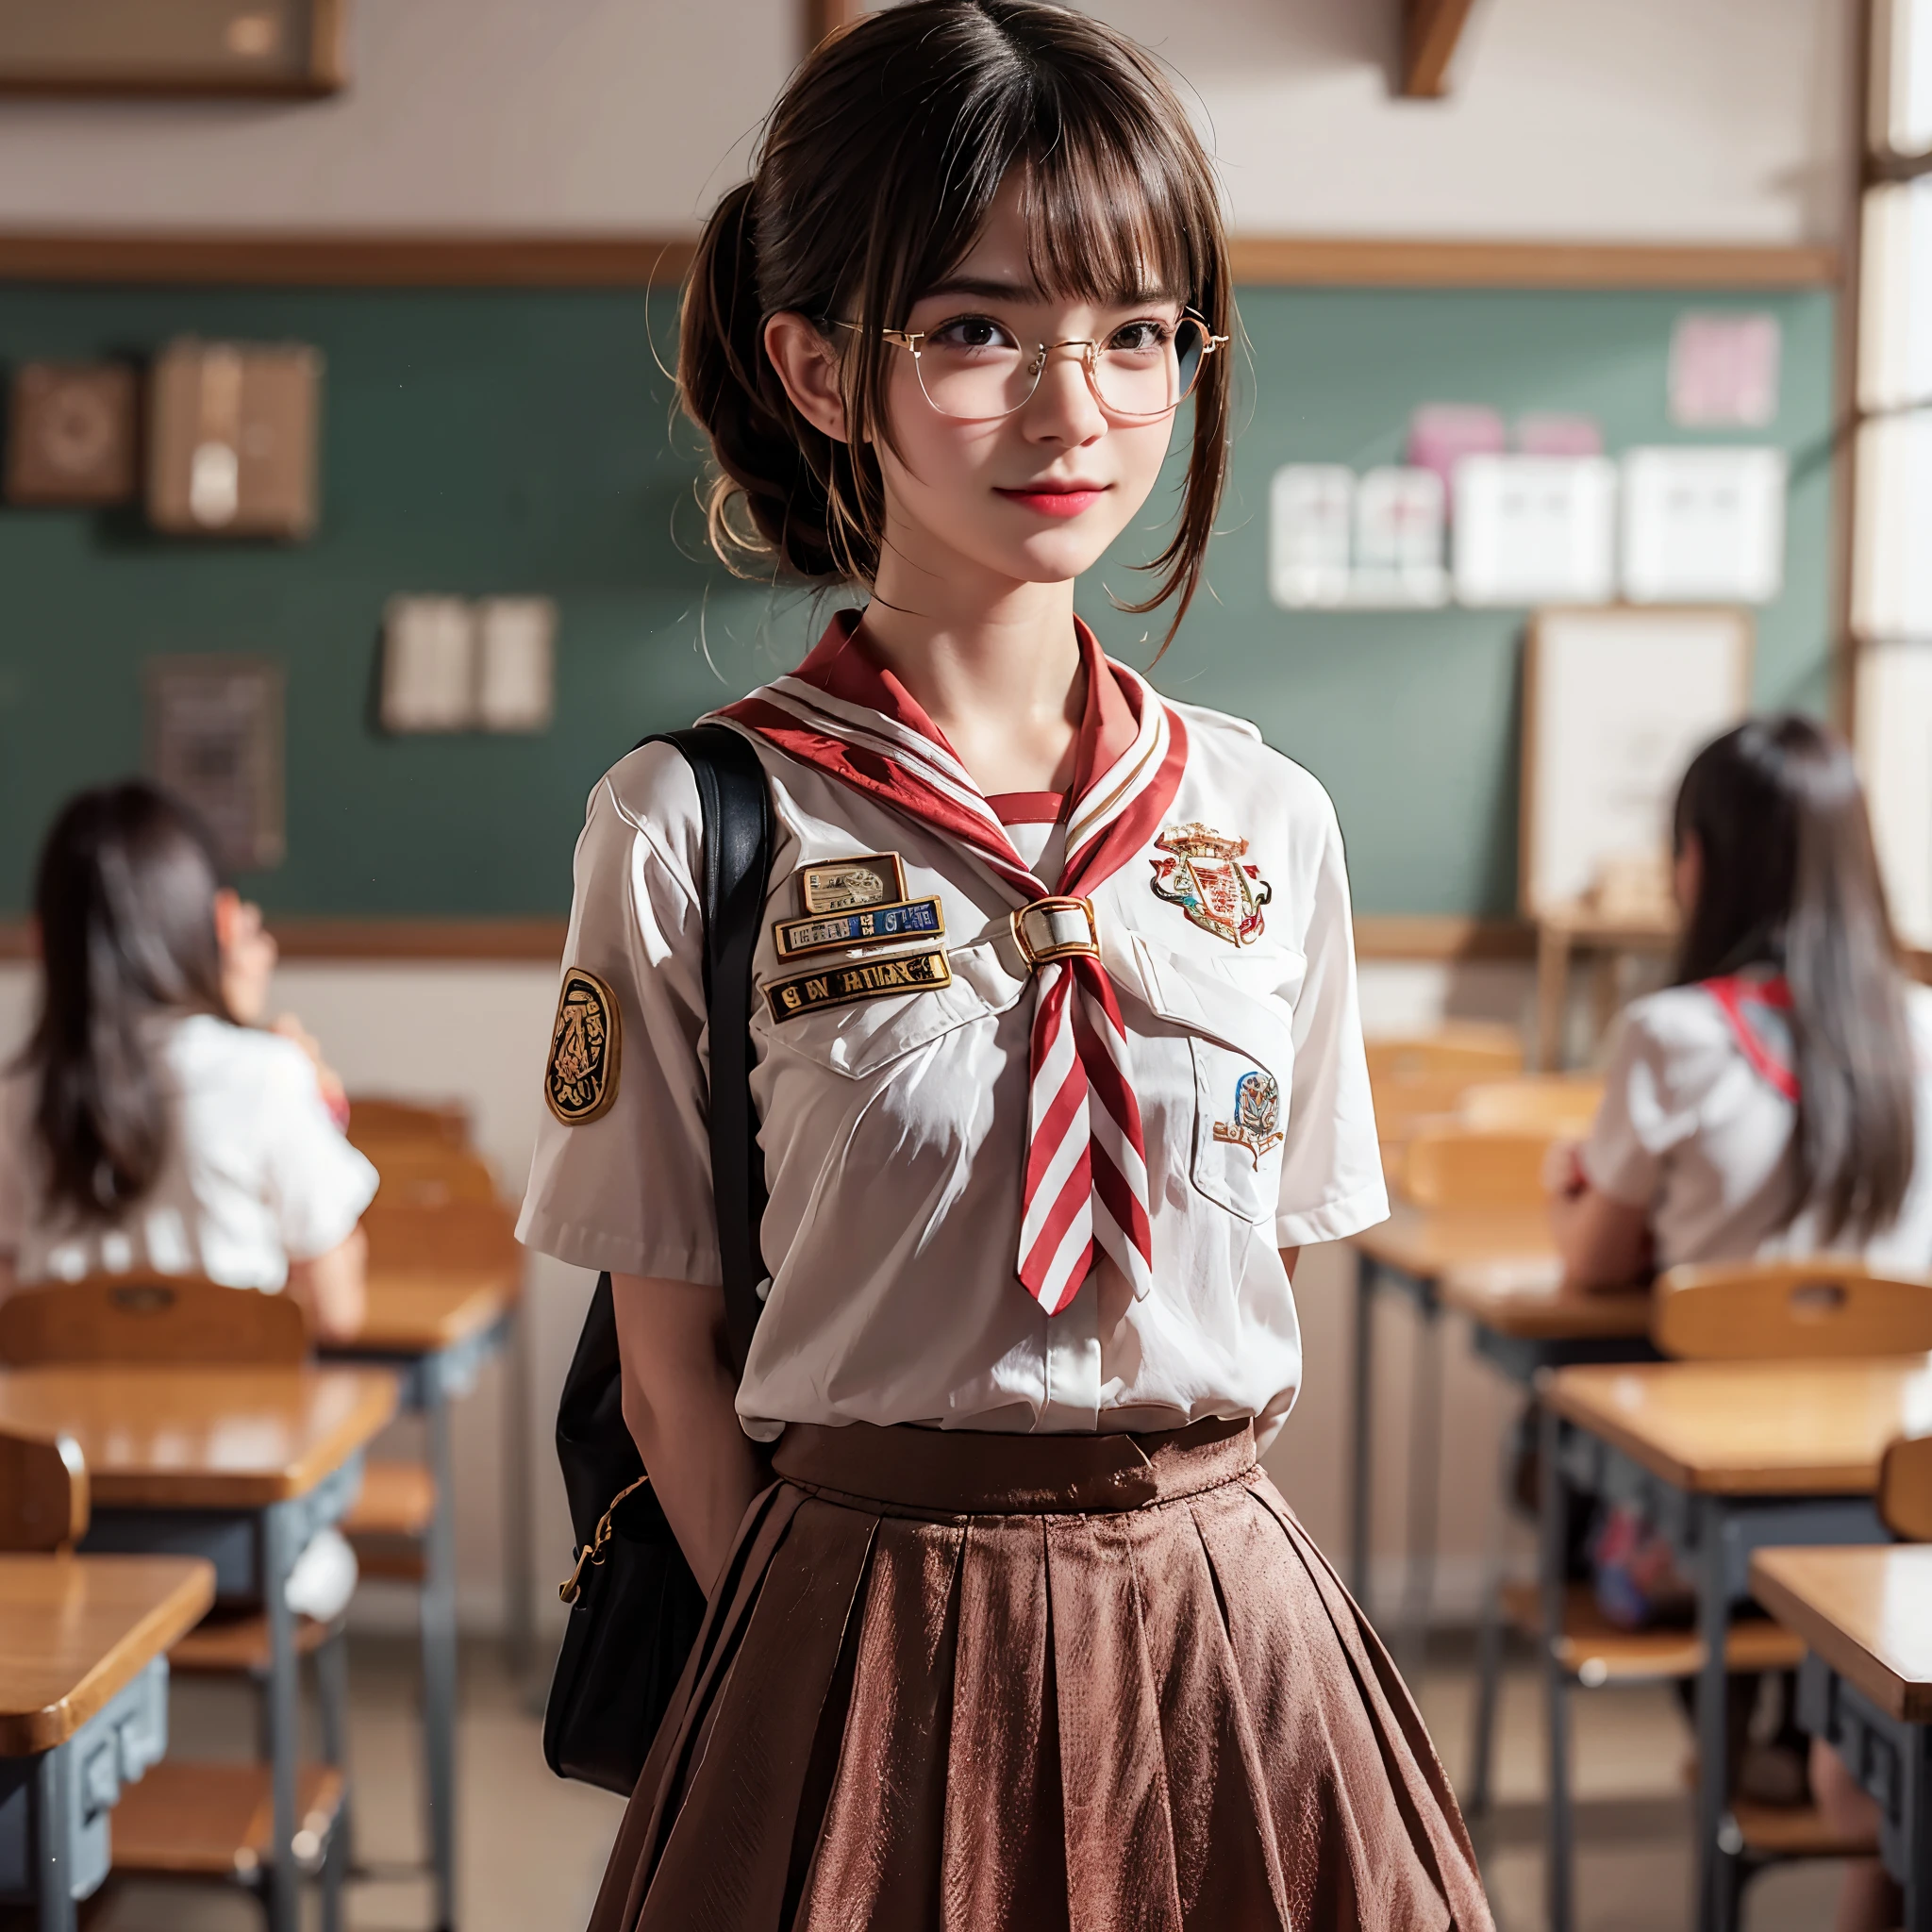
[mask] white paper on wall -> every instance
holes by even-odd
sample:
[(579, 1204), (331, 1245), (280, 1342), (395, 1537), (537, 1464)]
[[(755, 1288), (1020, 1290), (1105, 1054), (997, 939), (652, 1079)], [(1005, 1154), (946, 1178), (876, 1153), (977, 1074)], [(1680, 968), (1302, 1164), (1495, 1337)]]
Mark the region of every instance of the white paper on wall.
[(395, 732), (458, 731), (475, 723), (475, 614), (468, 600), (445, 596), (396, 596), (386, 606), (381, 708), (384, 728)]
[(1270, 588), (1274, 603), (1285, 608), (1336, 607), (1345, 603), (1349, 591), (1355, 477), (1348, 466), (1326, 464), (1290, 464), (1274, 472), (1270, 493)]
[(1680, 315), (1673, 331), (1668, 380), (1671, 421), (1681, 426), (1764, 428), (1777, 416), (1781, 328), (1772, 313), (1690, 312)]
[(1888, 642), (1861, 645), (1857, 661), (1854, 739), (1860, 770), (1866, 787), (1875, 845), (1893, 924), (1907, 944), (1932, 948), (1932, 642)]
[(1446, 494), (1440, 475), (1427, 468), (1387, 466), (1365, 472), (1356, 485), (1354, 550), (1347, 602), (1358, 608), (1431, 608), (1447, 601), (1448, 576), (1443, 560)]
[(1588, 604), (1607, 601), (1614, 594), (1616, 466), (1607, 458), (1481, 455), (1463, 458), (1455, 474), (1454, 578), (1457, 600), (1470, 606), (1527, 606), (1541, 603)]
[(483, 729), (503, 732), (538, 732), (549, 727), (554, 710), (554, 647), (556, 606), (543, 597), (501, 597), (481, 600), (475, 607), (477, 636), (476, 721)]
[(1637, 447), (1624, 454), (1621, 485), (1623, 588), (1625, 598), (1638, 603), (1683, 602), (1767, 603), (1777, 595), (1782, 584), (1787, 473), (1784, 455), (1774, 448)]

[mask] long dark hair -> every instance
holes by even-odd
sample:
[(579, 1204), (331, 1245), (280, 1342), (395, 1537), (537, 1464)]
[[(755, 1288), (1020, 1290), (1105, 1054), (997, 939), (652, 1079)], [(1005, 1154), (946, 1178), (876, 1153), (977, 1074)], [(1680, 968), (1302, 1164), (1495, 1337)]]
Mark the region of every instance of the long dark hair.
[(34, 891), (43, 966), (42, 1010), (20, 1063), (38, 1077), (35, 1130), (46, 1156), (48, 1204), (69, 1208), (90, 1222), (110, 1219), (146, 1193), (158, 1176), (169, 1146), (168, 1103), (148, 1022), (161, 1013), (205, 1012), (228, 1019), (213, 907), (221, 879), (212, 841), (188, 808), (150, 782), (131, 781), (85, 791), (70, 801), (54, 823), (41, 853)]
[(1815, 1207), (1825, 1243), (1846, 1235), (1859, 1242), (1894, 1223), (1911, 1183), (1915, 1156), (1915, 1055), (1905, 1012), (1904, 983), (1861, 791), (1850, 750), (1839, 737), (1810, 718), (1785, 714), (1749, 721), (1703, 748), (1685, 774), (1674, 807), (1674, 837), (1679, 852), (1693, 836), (1701, 852), (1700, 885), (1681, 942), (1675, 978), (1688, 984), (1759, 966), (1780, 969), (1790, 984), (1798, 1095), (1793, 1152), (1797, 1185), (1783, 1226)]
[[(1155, 283), (1204, 317), (1216, 335), (1233, 335), (1231, 275), (1212, 170), (1182, 108), (1151, 57), (1122, 35), (1079, 12), (1032, 0), (911, 0), (862, 18), (825, 40), (802, 67), (769, 117), (753, 177), (723, 197), (705, 226), (683, 302), (677, 380), (684, 408), (708, 437), (720, 473), (709, 496), (710, 541), (727, 564), (822, 582), (874, 580), (884, 535), (884, 490), (872, 441), (891, 441), (884, 397), (891, 350), (880, 338), (968, 254), (1008, 174), (1020, 167), (1034, 281), (1044, 291), (1097, 302), (1118, 301)], [(1176, 529), (1150, 568), (1160, 579), (1148, 600), (1122, 608), (1145, 612), (1174, 596), (1175, 627), (1197, 589), (1225, 474), (1230, 404), (1230, 358), (1209, 357), (1193, 397), (1192, 441)], [(824, 437), (794, 409), (762, 344), (765, 321), (781, 310), (856, 323), (843, 365), (850, 441)]]

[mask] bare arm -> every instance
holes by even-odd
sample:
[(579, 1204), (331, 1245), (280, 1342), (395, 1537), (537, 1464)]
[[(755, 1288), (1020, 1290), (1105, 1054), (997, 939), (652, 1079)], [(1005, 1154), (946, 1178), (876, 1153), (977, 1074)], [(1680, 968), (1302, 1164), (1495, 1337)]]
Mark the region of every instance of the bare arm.
[(1565, 1282), (1590, 1291), (1628, 1288), (1645, 1275), (1648, 1260), (1648, 1218), (1645, 1208), (1620, 1201), (1592, 1186), (1584, 1171), (1577, 1143), (1561, 1141), (1552, 1144), (1545, 1167), (1544, 1181), (1550, 1191), (1552, 1235), (1563, 1263)]
[(625, 1418), (669, 1521), (696, 1578), (708, 1592), (723, 1570), (745, 1510), (767, 1481), (755, 1446), (742, 1430), (735, 1407), (737, 1376), (730, 1365), (722, 1289), (678, 1281), (617, 1274), (612, 1277)]
[(309, 1260), (290, 1262), (287, 1291), (302, 1304), (316, 1335), (325, 1341), (349, 1341), (360, 1331), (366, 1315), (367, 1239), (359, 1225), (336, 1248)]
[(1284, 1267), (1291, 1285), (1301, 1251), (1300, 1246), (1284, 1248), (1279, 1251)]

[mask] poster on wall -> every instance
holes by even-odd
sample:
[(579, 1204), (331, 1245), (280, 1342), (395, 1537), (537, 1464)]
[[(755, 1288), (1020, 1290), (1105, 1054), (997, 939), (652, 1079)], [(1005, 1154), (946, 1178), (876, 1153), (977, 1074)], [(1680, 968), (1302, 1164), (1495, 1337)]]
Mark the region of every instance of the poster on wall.
[(279, 664), (240, 656), (164, 658), (150, 660), (146, 669), (146, 740), (148, 774), (193, 807), (209, 828), (225, 869), (253, 871), (279, 865), (285, 854), (284, 761), (283, 757), (284, 677)]
[(1525, 918), (1544, 917), (1589, 900), (1603, 883), (1638, 870), (1659, 870), (1668, 856), (1671, 810), (1683, 771), (1700, 746), (1747, 714), (1754, 642), (1752, 618), (1740, 608), (1544, 608), (1529, 626), (1524, 675), (1518, 898)]
[(1874, 837), (1892, 923), (1901, 939), (1912, 947), (1932, 948), (1932, 643), (1914, 640), (1863, 643), (1857, 658), (1854, 742), (1871, 809)]

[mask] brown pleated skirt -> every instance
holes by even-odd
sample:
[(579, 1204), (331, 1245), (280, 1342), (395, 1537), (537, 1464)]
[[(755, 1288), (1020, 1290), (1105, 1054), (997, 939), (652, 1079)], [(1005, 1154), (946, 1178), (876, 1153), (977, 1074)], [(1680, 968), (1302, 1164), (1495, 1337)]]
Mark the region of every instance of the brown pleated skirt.
[(1412, 1702), (1382, 1646), (1256, 1460), (1249, 1424), (1211, 1421), (1174, 1434), (1033, 1437), (858, 1426), (788, 1428), (775, 1452), (776, 1483), (754, 1504), (621, 1827), (591, 1932), (1249, 1932), (1253, 1929), (1490, 1932), (1491, 1922), (1463, 1822)]

